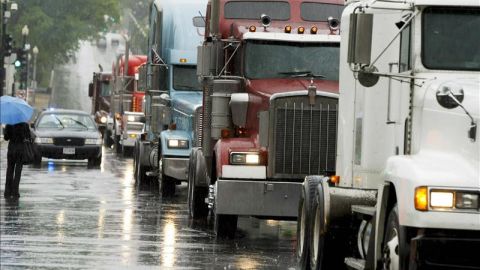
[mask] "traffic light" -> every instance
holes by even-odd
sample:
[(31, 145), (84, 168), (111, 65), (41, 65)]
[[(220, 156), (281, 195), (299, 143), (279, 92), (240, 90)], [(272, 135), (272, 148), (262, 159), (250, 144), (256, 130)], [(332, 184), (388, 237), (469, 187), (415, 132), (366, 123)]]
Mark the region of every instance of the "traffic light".
[(17, 57), (16, 61), (14, 63), (15, 68), (18, 69), (22, 69), (26, 67), (27, 63), (27, 53), (25, 50), (21, 49), (17, 49), (16, 53)]
[(7, 57), (11, 55), (13, 48), (14, 45), (12, 44), (14, 43), (13, 39), (11, 35), (7, 34), (5, 37), (5, 43), (3, 44), (5, 49), (4, 50), (4, 56), (6, 56)]

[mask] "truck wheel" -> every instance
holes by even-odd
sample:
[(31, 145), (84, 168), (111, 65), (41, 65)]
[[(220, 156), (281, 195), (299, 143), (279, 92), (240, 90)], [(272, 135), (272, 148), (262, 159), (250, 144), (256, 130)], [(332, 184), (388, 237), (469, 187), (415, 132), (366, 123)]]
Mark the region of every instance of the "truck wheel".
[(218, 238), (225, 238), (232, 239), (235, 237), (235, 233), (237, 228), (238, 215), (225, 215), (215, 214), (214, 219), (214, 230)]
[(161, 175), (162, 178), (160, 182), (160, 189), (162, 197), (170, 197), (174, 195), (176, 187), (174, 179), (168, 176), (164, 175)]
[(339, 229), (334, 229), (335, 225), (329, 224), (328, 228), (327, 225), (330, 221), (326, 221), (325, 205), (324, 200), (324, 182), (322, 182), (316, 187), (315, 196), (313, 202), (312, 213), (310, 245), (310, 267), (312, 270), (329, 269), (345, 269), (344, 258), (348, 249), (347, 245), (348, 241), (348, 233)]
[(312, 216), (314, 215), (313, 202), (315, 198), (315, 191), (321, 179), (319, 176), (307, 176), (302, 186), (302, 192), (299, 204), (299, 207), (297, 223), (297, 242), (296, 253), (297, 261), (301, 269), (308, 269), (310, 265), (310, 245)]
[(207, 196), (208, 191), (208, 187), (202, 186), (196, 186), (197, 181), (198, 177), (204, 177), (205, 175), (201, 169), (202, 164), (199, 161), (198, 155), (202, 155), (200, 151), (196, 149), (193, 149), (190, 155), (189, 161), (188, 176), (188, 199), (189, 213), (191, 218), (195, 219), (206, 218), (208, 215), (209, 210), (207, 205), (204, 200)]
[(382, 269), (388, 270), (389, 269), (395, 270), (396, 269), (400, 269), (400, 245), (401, 241), (400, 234), (400, 229), (398, 217), (398, 207), (399, 206), (395, 205), (390, 212), (388, 218), (386, 225), (385, 234), (382, 250)]

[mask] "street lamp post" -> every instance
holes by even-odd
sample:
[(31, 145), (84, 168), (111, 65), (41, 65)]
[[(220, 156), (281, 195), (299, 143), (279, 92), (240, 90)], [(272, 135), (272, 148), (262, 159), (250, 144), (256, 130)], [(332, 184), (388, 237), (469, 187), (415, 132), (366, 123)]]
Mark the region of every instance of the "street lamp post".
[(1, 0), (1, 35), (0, 44), (1, 48), (0, 53), (0, 96), (4, 95), (6, 75), (5, 62), (6, 40), (7, 22), (11, 15), (11, 11), (15, 11), (18, 10), (18, 5), (14, 2), (11, 3), (10, 10), (8, 7), (9, 0)]
[[(26, 65), (22, 67), (22, 70), (20, 78), (20, 85), (21, 83), (20, 89), (25, 90), (27, 89), (28, 83), (28, 62), (29, 64), (28, 58), (28, 54), (26, 57)], [(22, 32), (23, 42), (22, 49), (26, 52), (30, 49), (29, 46), (29, 44), (27, 44), (27, 38), (29, 33), (29, 29), (27, 25), (24, 25), (23, 29), (22, 27)]]
[(38, 50), (37, 46), (34, 46), (33, 50), (32, 48), (33, 56), (33, 67), (31, 87), (32, 89), (36, 89), (37, 85), (36, 76), (37, 58), (38, 52), (39, 54), (39, 48)]

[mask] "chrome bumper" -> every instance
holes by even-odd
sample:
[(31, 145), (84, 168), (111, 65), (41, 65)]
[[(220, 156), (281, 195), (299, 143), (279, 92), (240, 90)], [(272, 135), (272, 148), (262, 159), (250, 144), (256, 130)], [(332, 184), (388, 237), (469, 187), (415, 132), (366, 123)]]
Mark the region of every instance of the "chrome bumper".
[(301, 193), (301, 187), (302, 183), (288, 182), (260, 181), (232, 180), (218, 180), (215, 184), (215, 210), (216, 214), (242, 215), (251, 216), (278, 217), (297, 217), (298, 213), (298, 205)]
[(162, 169), (164, 174), (171, 177), (175, 178), (175, 179), (184, 181), (188, 180), (188, 168), (189, 158), (181, 158), (167, 157), (163, 157), (162, 160)]

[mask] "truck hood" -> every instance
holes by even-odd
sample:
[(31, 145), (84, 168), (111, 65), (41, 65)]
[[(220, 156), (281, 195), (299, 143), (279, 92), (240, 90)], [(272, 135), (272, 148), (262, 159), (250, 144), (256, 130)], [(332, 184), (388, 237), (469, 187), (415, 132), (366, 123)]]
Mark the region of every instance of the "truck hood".
[[(247, 91), (253, 94), (258, 95), (263, 98), (269, 100), (273, 94), (296, 91), (302, 91), (307, 90), (311, 80), (302, 78), (294, 79), (289, 78), (287, 79), (270, 79), (248, 80), (246, 84)], [(316, 85), (318, 91), (328, 92), (333, 93), (338, 93), (339, 88), (338, 81), (322, 80), (314, 80), (314, 85)]]
[(172, 102), (173, 108), (174, 108), (186, 114), (193, 114), (195, 111), (195, 109), (202, 105), (202, 91), (178, 91), (174, 93), (172, 93)]
[[(480, 176), (478, 163), (480, 165), (480, 125), (477, 129), (477, 133), (474, 141), (469, 138), (468, 133), (471, 126), (471, 121), (462, 108), (458, 107), (451, 109), (444, 108), (438, 102), (436, 96), (438, 90), (446, 84), (462, 88), (464, 92), (464, 99), (461, 103), (474, 119), (479, 126), (480, 124), (480, 77), (462, 78), (458, 75), (451, 78), (444, 76), (440, 79), (432, 79), (426, 82), (425, 85), (416, 91), (414, 118), (416, 112), (419, 118), (415, 120), (414, 131), (417, 153), (437, 153), (437, 158), (445, 162), (437, 161), (438, 165), (443, 164), (447, 171), (457, 172), (457, 178), (464, 178), (460, 182), (465, 181), (464, 185), (475, 184), (480, 187)], [(415, 136), (415, 129), (421, 131)]]

